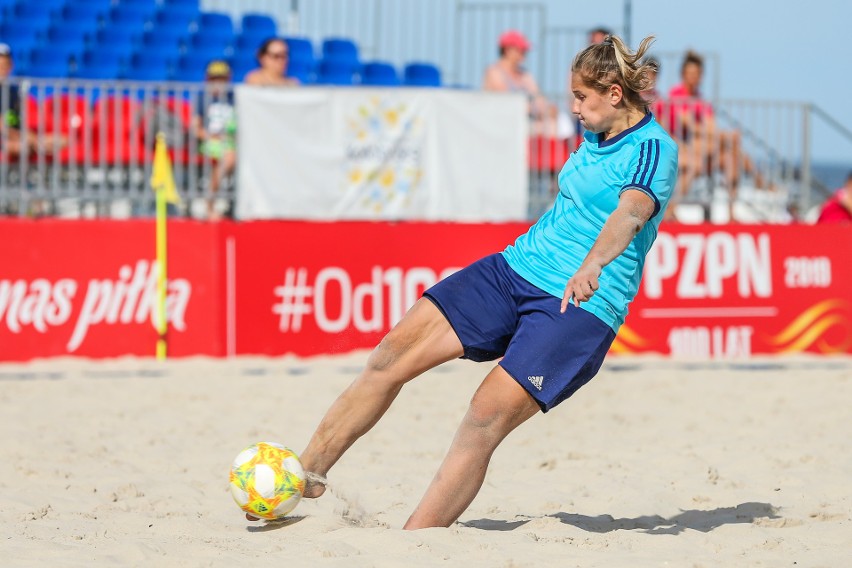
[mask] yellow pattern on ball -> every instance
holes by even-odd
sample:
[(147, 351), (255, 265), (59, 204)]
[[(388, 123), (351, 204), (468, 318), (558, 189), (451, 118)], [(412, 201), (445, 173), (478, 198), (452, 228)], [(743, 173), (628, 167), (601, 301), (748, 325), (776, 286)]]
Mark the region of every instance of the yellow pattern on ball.
[[(270, 520), (276, 519), (275, 509), (281, 504), (293, 498), (300, 499), (305, 487), (305, 479), (285, 468), (284, 461), (290, 457), (298, 461), (298, 456), (289, 449), (276, 447), (262, 442), (256, 445), (257, 452), (253, 457), (244, 463), (233, 467), (230, 472), (230, 483), (245, 492), (248, 496), (247, 502), (239, 504), (242, 510), (257, 517)], [(265, 497), (256, 486), (255, 470), (258, 465), (264, 465), (272, 471), (274, 476), (274, 489), (271, 496)]]

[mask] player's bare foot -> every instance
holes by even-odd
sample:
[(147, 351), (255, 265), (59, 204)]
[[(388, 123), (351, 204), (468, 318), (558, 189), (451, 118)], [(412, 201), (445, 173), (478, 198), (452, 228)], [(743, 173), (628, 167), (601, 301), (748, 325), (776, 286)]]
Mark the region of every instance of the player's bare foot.
[(308, 498), (318, 498), (325, 492), (327, 481), (325, 477), (311, 472), (307, 472), (307, 480), (305, 489), (303, 492), (303, 497)]

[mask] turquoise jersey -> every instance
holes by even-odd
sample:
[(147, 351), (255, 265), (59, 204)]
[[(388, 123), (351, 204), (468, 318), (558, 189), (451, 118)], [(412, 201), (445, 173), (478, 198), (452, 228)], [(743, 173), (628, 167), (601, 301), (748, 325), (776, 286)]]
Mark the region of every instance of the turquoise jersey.
[(568, 280), (579, 268), (598, 237), (604, 223), (616, 208), (622, 192), (632, 190), (643, 191), (655, 201), (654, 214), (621, 255), (605, 266), (599, 279), (599, 289), (589, 301), (580, 305), (618, 332), (628, 312), (628, 307), (638, 290), (646, 255), (656, 237), (662, 214), (675, 187), (677, 171), (677, 145), (649, 112), (638, 124), (610, 139), (601, 141), (600, 135), (587, 132), (581, 145), (569, 158), (558, 176), (559, 193), (553, 205), (529, 230), (503, 251), (504, 258), (513, 269), (526, 280), (553, 296), (562, 298)]

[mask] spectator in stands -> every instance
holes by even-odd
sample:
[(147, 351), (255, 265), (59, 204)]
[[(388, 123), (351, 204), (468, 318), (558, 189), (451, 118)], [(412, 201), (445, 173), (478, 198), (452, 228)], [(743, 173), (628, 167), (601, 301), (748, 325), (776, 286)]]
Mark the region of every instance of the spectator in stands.
[(249, 72), (245, 79), (245, 84), (265, 86), (296, 86), (300, 84), (298, 79), (286, 76), (289, 57), (289, 50), (285, 41), (279, 38), (269, 38), (262, 43), (257, 52), (257, 57), (259, 68)]
[(687, 51), (681, 67), (681, 83), (672, 87), (669, 93), (670, 114), (668, 127), (672, 135), (678, 142), (681, 150), (679, 159), (680, 167), (678, 186), (678, 198), (685, 196), (695, 179), (702, 175), (710, 175), (717, 169), (722, 171), (729, 195), (730, 219), (734, 221), (733, 208), (739, 186), (741, 170), (751, 175), (758, 187), (764, 187), (763, 178), (749, 157), (742, 151), (740, 133), (735, 130), (722, 130), (716, 126), (712, 105), (701, 97), (700, 88), (704, 67), (703, 57), (692, 51)]
[[(644, 63), (650, 71), (649, 76), (651, 82), (648, 89), (640, 93), (640, 94), (657, 121), (665, 130), (671, 134), (672, 130), (671, 123), (671, 108), (667, 101), (660, 93), (657, 87), (657, 83), (660, 67), (660, 62), (655, 56), (650, 56), (645, 59)], [(670, 206), (666, 209), (665, 216), (665, 220), (676, 220), (674, 215), (676, 196), (673, 196)], [(680, 148), (681, 143), (676, 138), (679, 148), (679, 155), (684, 151)]]
[(852, 172), (850, 172), (843, 186), (836, 190), (832, 196), (823, 204), (818, 218), (816, 223), (852, 223)]
[[(21, 130), (22, 120), (21, 99), (18, 85), (7, 82), (14, 69), (14, 65), (12, 49), (8, 44), (0, 43), (0, 112), (2, 116), (0, 120), (0, 149), (8, 159), (14, 160), (19, 158), (23, 152)], [(25, 153), (36, 152), (40, 149), (47, 154), (51, 154), (56, 148), (61, 149), (68, 143), (64, 136), (54, 136), (49, 134), (39, 137), (36, 132), (28, 132), (26, 139), (27, 149)]]
[(0, 111), (2, 115), (2, 131), (0, 131), (0, 150), (10, 159), (17, 159), (21, 152), (21, 137), (20, 133), (21, 117), (20, 98), (18, 86), (8, 83), (7, 79), (12, 73), (14, 65), (11, 47), (7, 44), (0, 42)]
[(236, 161), (235, 137), (236, 133), (236, 115), (231, 84), (232, 75), (230, 66), (223, 60), (214, 60), (209, 63), (206, 69), (206, 86), (197, 106), (199, 114), (194, 117), (194, 128), (197, 138), (201, 142), (200, 153), (212, 163), (210, 190), (211, 194), (208, 204), (208, 219), (218, 220), (221, 214), (215, 209), (216, 198), (223, 180), (234, 172)]
[(530, 44), (523, 34), (514, 30), (508, 30), (500, 36), (498, 46), (500, 59), (486, 69), (483, 79), (483, 89), (488, 91), (515, 92), (524, 94), (528, 101), (528, 113), (531, 120), (531, 129), (534, 134), (545, 134), (554, 135), (558, 116), (558, 109), (542, 95), (534, 78), (523, 66)]
[(593, 45), (602, 43), (606, 38), (612, 34), (611, 30), (607, 28), (603, 27), (597, 27), (589, 31), (588, 36), (588, 44)]

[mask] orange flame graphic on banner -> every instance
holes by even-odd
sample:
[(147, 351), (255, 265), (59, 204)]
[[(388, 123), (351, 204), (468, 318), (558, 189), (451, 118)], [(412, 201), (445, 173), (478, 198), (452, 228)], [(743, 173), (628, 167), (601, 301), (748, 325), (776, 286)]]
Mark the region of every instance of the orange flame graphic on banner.
[(634, 353), (648, 345), (648, 342), (624, 324), (620, 329), (610, 348), (611, 353), (626, 354)]
[[(818, 303), (805, 310), (778, 334), (769, 338), (770, 343), (780, 347), (778, 352), (799, 352), (804, 351), (815, 344), (821, 353), (846, 352), (852, 344), (852, 326), (847, 313), (830, 313), (835, 310), (843, 310), (849, 306), (848, 302), (836, 299), (829, 299)], [(847, 330), (846, 336), (840, 344), (832, 345), (822, 338), (823, 334), (830, 329), (837, 325), (844, 326)]]

